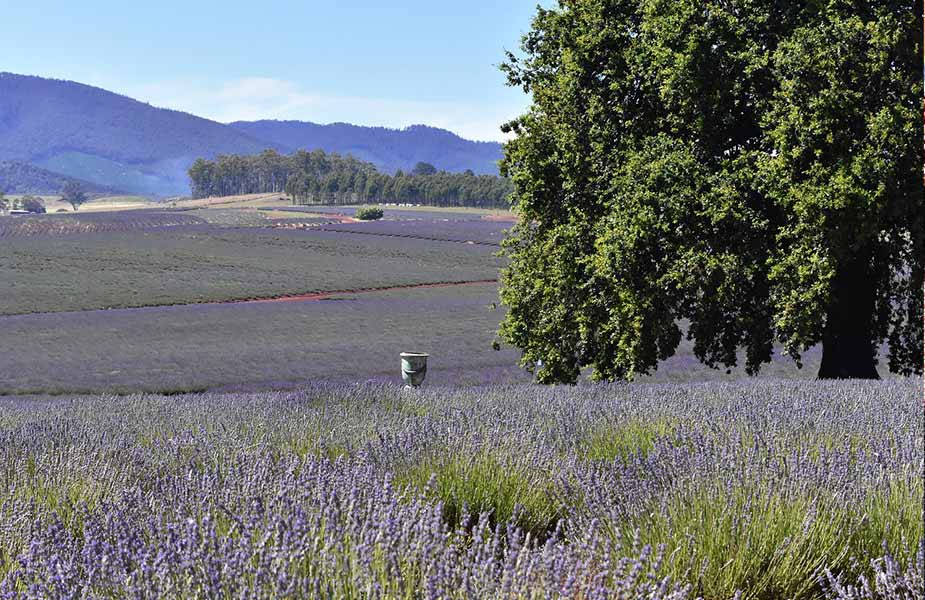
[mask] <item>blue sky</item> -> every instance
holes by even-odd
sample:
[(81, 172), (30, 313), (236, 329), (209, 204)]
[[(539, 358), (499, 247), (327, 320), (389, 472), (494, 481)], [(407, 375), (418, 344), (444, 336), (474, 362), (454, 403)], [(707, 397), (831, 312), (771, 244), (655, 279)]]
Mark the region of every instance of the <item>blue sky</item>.
[(326, 1), (265, 0), (237, 1), (164, 0), (153, 2), (90, 0), (86, 2), (0, 0), (0, 70), (73, 80), (110, 89), (156, 105), (183, 110), (220, 121), (266, 118), (309, 120), (324, 123), (338, 121), (395, 127), (421, 123), (447, 128), (473, 139), (503, 139), (497, 125), (525, 110), (528, 100), (520, 90), (507, 88), (497, 66), (507, 49), (516, 49), (532, 18), (538, 0), (471, 0), (467, 2), (408, 0), (392, 2), (366, 0)]

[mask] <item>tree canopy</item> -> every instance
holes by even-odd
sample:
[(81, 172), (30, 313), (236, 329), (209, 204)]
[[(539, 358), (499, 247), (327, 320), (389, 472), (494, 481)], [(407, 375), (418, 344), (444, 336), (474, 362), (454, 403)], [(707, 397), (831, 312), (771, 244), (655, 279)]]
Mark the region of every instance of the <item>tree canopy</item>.
[(693, 340), (696, 357), (709, 366), (735, 366), (743, 354), (747, 372), (755, 373), (770, 360), (776, 341), (798, 362), (807, 348), (823, 343), (821, 377), (876, 377), (876, 350), (887, 341), (889, 370), (904, 374), (922, 371), (923, 193), (921, 2), (880, 0), (871, 2), (750, 0), (687, 2), (660, 0), (562, 0), (556, 10), (540, 8), (518, 54), (510, 53), (503, 67), (510, 83), (533, 96), (529, 112), (504, 127), (517, 135), (506, 146), (501, 171), (513, 179), (513, 206), (522, 218), (505, 245), (511, 263), (503, 273), (501, 299), (510, 308), (499, 331), (504, 339), (523, 350), (523, 362), (542, 382), (573, 382), (585, 366), (599, 379), (628, 379), (651, 370), (675, 352), (684, 334)]
[(75, 211), (89, 199), (79, 183), (73, 181), (67, 182), (62, 192), (62, 200), (70, 204)]
[(418, 162), (412, 170), (412, 174), (422, 176), (433, 175), (437, 173), (437, 169), (434, 165), (424, 162)]
[(20, 199), (20, 204), (23, 210), (25, 210), (31, 213), (40, 214), (46, 213), (46, 208), (43, 200), (39, 197), (31, 195), (27, 195)]

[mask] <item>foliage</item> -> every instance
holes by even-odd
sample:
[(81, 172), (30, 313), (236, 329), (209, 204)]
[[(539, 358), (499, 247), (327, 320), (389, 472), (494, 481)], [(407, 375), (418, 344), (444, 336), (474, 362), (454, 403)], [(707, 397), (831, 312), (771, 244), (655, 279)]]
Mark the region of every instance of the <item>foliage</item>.
[(76, 212), (88, 199), (86, 193), (78, 182), (72, 181), (66, 184), (62, 191), (62, 201), (69, 203)]
[(410, 172), (419, 161), (433, 165), (438, 169), (456, 173), (469, 169), (479, 174), (498, 175), (497, 163), (501, 157), (501, 145), (496, 142), (482, 142), (466, 140), (446, 130), (422, 125), (414, 125), (400, 130), (381, 127), (365, 127), (342, 123), (323, 125), (308, 122), (263, 120), (252, 122), (234, 122), (229, 125), (257, 139), (273, 143), (279, 148), (315, 150), (320, 149), (327, 153), (349, 154), (361, 160), (374, 164), (377, 169), (385, 173), (394, 173), (400, 169)]
[(364, 202), (385, 202), (416, 203), (440, 206), (507, 207), (511, 190), (510, 181), (496, 176), (440, 172), (428, 175), (406, 175), (400, 170), (393, 176), (378, 172), (373, 165), (350, 156), (341, 156), (317, 150), (310, 152), (300, 151), (286, 157), (274, 151), (267, 151), (257, 156), (220, 156), (214, 161), (199, 159), (189, 169), (193, 197), (223, 196), (253, 193), (277, 193), (285, 191), (299, 204), (352, 204)]
[(437, 173), (437, 169), (432, 165), (428, 163), (422, 162), (418, 162), (413, 169), (411, 174), (421, 176), (433, 175)]
[[(919, 379), (894, 382), (767, 382), (692, 386), (603, 385), (553, 389), (531, 385), (407, 391), (397, 386), (317, 384), (289, 392), (179, 396), (78, 397), (0, 400), (0, 519), (0, 597), (133, 597), (532, 598), (790, 598), (795, 599), (922, 598), (925, 539), (921, 469), (925, 451)], [(585, 457), (582, 441), (607, 430), (656, 432), (639, 438), (640, 452), (620, 452), (611, 459)]]
[(795, 360), (820, 341), (825, 349), (820, 376), (876, 377), (875, 350), (888, 340), (891, 372), (922, 372), (922, 274), (925, 234), (922, 188), (920, 4), (905, 0), (859, 3), (700, 2), (569, 0), (552, 10), (540, 9), (523, 43), (523, 56), (510, 55), (504, 67), (511, 85), (522, 87), (534, 100), (529, 112), (506, 127), (517, 135), (506, 147), (502, 170), (514, 183), (513, 205), (521, 218), (506, 246), (511, 262), (503, 277), (502, 301), (511, 308), (501, 328), (502, 337), (523, 350), (525, 367), (543, 362), (536, 374), (541, 382), (574, 381), (585, 366), (599, 379), (629, 379), (653, 369), (676, 351), (685, 327), (700, 360), (711, 366), (733, 366), (743, 358), (751, 374), (771, 359), (773, 342), (778, 340)]
[(355, 214), (355, 218), (362, 221), (380, 220), (383, 216), (383, 211), (380, 207), (372, 206), (367, 207), (361, 207), (356, 210)]
[(43, 200), (40, 198), (32, 195), (28, 195), (19, 200), (23, 210), (36, 214), (44, 214), (46, 210)]

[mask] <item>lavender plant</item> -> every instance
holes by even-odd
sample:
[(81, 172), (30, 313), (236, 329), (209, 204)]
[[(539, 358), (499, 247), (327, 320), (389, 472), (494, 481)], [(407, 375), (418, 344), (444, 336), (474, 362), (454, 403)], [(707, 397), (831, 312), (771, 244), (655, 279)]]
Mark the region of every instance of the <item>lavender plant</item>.
[(524, 386), (409, 390), (375, 385), (315, 385), (295, 392), (0, 400), (0, 598), (660, 598), (923, 598), (923, 429), (919, 380), (873, 383), (764, 382), (677, 386), (603, 385), (556, 388)]

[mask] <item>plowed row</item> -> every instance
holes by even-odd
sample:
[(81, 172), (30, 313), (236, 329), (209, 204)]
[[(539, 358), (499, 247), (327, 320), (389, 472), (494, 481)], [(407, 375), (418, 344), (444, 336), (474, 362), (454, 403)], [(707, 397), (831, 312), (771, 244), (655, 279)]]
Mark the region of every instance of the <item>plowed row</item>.
[(106, 232), (118, 232), (157, 229), (206, 224), (203, 220), (195, 216), (183, 213), (139, 211), (66, 215), (44, 215), (5, 217), (0, 217), (0, 238), (9, 238), (43, 236), (54, 236)]

